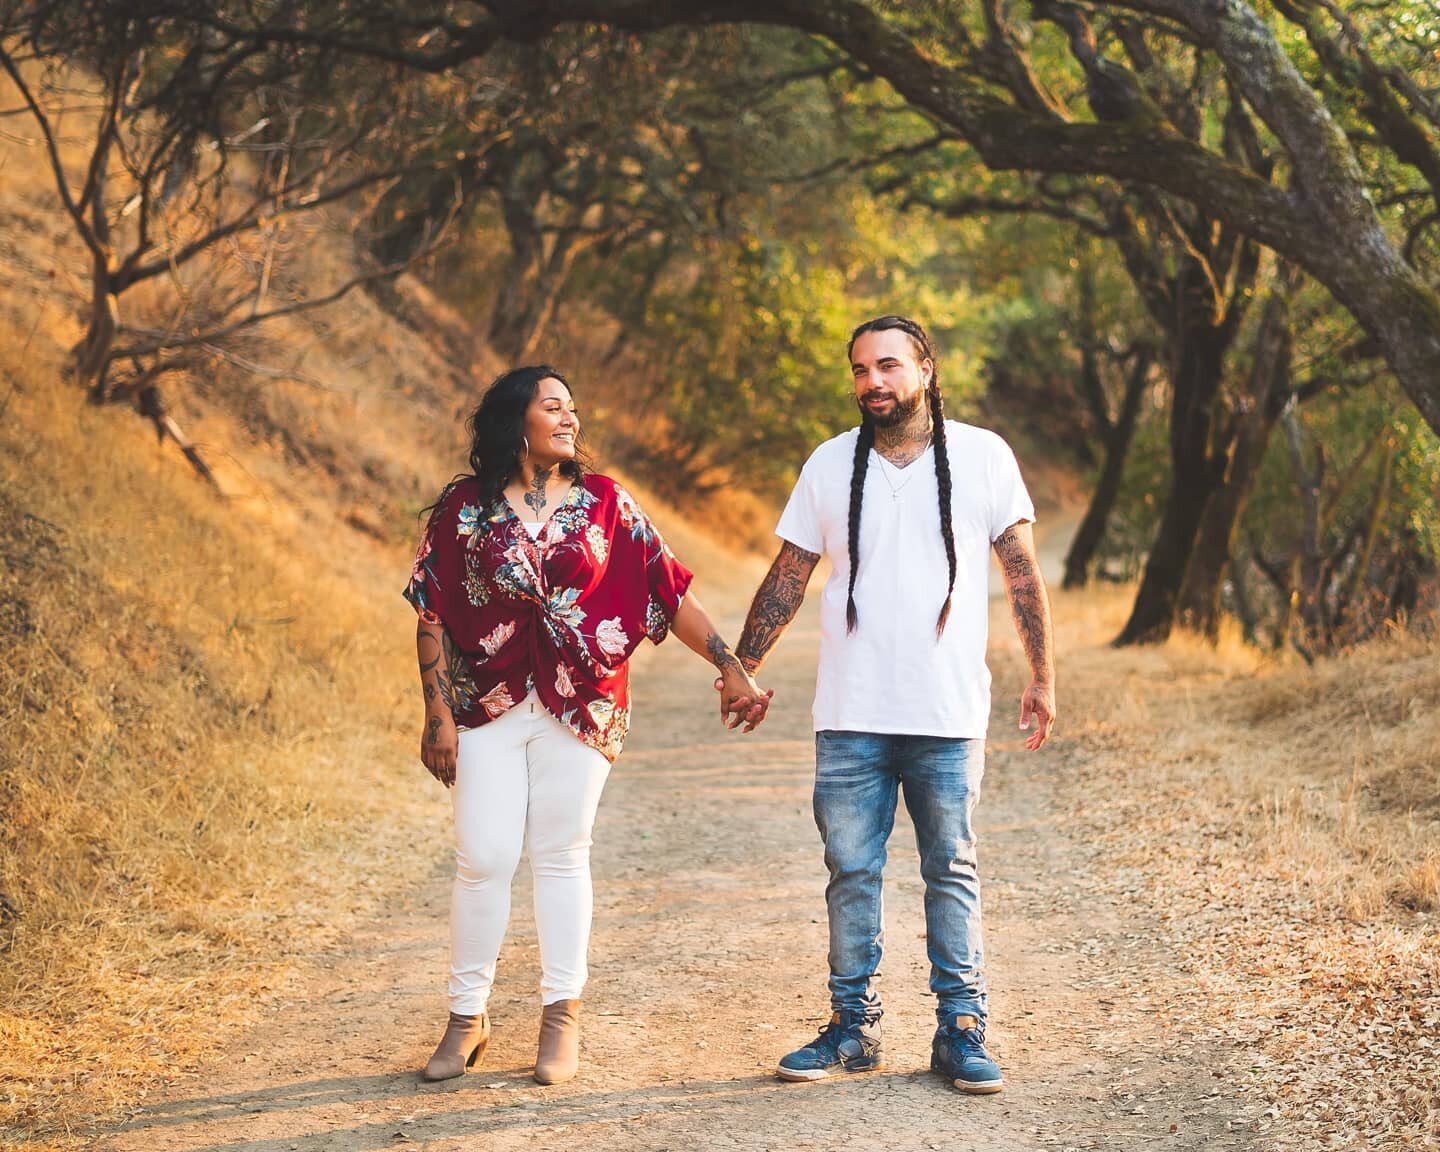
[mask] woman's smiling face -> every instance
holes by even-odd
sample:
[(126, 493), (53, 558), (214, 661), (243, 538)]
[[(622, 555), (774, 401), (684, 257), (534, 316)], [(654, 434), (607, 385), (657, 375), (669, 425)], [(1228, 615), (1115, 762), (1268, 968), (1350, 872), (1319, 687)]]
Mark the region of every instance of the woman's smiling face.
[(529, 463), (538, 468), (549, 468), (562, 461), (574, 459), (581, 422), (573, 399), (565, 384), (552, 377), (546, 377), (538, 383), (535, 396), (527, 408), (524, 423), (524, 433), (529, 446)]

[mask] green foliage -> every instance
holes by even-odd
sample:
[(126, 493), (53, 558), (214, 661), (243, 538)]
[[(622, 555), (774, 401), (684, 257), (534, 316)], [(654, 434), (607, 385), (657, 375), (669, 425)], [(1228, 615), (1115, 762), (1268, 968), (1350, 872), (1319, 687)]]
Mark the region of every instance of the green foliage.
[[(1379, 538), (1382, 549), (1404, 538), (1421, 557), (1440, 560), (1440, 441), (1391, 383), (1363, 390), (1334, 387), (1300, 408), (1306, 467), (1321, 477), (1323, 550), (1341, 550), (1349, 537), (1362, 529), (1385, 488)], [(1245, 532), (1278, 555), (1287, 556), (1298, 551), (1300, 527), (1295, 468), (1285, 436), (1277, 434), (1271, 442), (1245, 521)]]
[(1395, 451), (1393, 466), (1395, 500), (1400, 526), (1411, 533), (1421, 554), (1435, 564), (1440, 564), (1440, 439), (1409, 403), (1398, 403), (1390, 420), (1390, 445)]
[(695, 262), (679, 266), (653, 293), (643, 327), (633, 333), (648, 375), (656, 381), (649, 397), (665, 428), (649, 450), (691, 482), (709, 472), (779, 497), (788, 489), (800, 464), (819, 442), (854, 424), (856, 416), (844, 351), (853, 327), (874, 315), (897, 310), (921, 319), (941, 346), (941, 369), (950, 410), (962, 410), (978, 391), (996, 303), (930, 274), (946, 249), (941, 232), (923, 222), (888, 211), (852, 188), (817, 215), (803, 201), (780, 219), (754, 219), (774, 227), (716, 240)]
[(1121, 490), (1109, 520), (1105, 536), (1097, 552), (1097, 571), (1106, 578), (1128, 580), (1139, 578), (1145, 558), (1158, 530), (1170, 474), (1170, 453), (1167, 424), (1163, 412), (1152, 407), (1148, 419), (1141, 420), (1127, 455)]

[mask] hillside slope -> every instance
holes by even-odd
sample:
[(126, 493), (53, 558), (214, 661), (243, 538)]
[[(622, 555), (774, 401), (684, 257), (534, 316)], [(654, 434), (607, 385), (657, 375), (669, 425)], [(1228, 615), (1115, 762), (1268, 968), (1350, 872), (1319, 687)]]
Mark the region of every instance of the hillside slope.
[[(412, 611), (401, 597), (423, 506), (465, 462), (461, 419), (498, 365), (447, 361), (445, 350), (359, 292), (324, 311), (268, 328), (265, 365), (220, 365), (215, 376), (171, 385), (169, 407), (216, 473), (217, 493), (128, 409), (91, 407), (64, 377), (67, 350), (78, 338), (86, 254), (66, 233), (37, 150), (0, 142), (0, 253), (8, 278), (0, 303), (0, 951), (0, 1137), (61, 1132), (142, 1094), (154, 1079), (194, 1068), (230, 1030), (250, 1020), (300, 959), (339, 936), (382, 895), (426, 868), (447, 807), (417, 763)], [(752, 587), (758, 561), (729, 550), (647, 495), (636, 486), (648, 509), (723, 607), (739, 573)], [(317, 235), (291, 276), (323, 284), (344, 268), (345, 239)], [(460, 325), (420, 284), (400, 284), (409, 311), (425, 312), (437, 331)]]

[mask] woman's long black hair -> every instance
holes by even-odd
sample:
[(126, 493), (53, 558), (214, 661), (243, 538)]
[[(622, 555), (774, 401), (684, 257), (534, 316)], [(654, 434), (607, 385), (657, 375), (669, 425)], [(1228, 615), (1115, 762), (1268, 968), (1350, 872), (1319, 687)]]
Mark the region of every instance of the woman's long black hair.
[[(932, 428), (932, 441), (938, 488), (940, 528), (947, 556), (949, 580), (946, 597), (936, 623), (937, 638), (943, 633), (950, 612), (957, 567), (951, 512), (952, 488), (945, 429), (943, 401), (934, 351), (926, 333), (918, 323), (899, 315), (887, 315), (863, 323), (854, 330), (847, 346), (847, 358), (852, 354), (855, 341), (867, 332), (899, 329), (909, 337), (915, 350), (917, 362), (929, 358), (932, 363), (932, 376), (927, 392)], [(847, 632), (853, 632), (859, 622), (854, 596), (858, 572), (859, 535), (864, 485), (875, 428), (869, 418), (864, 418), (857, 439), (850, 489), (848, 533), (850, 567), (847, 597)]]
[[(457, 476), (426, 511), (432, 515), (456, 483), (469, 479), (479, 481), (481, 508), (486, 509), (501, 497), (504, 489), (518, 474), (526, 451), (524, 436), (525, 413), (536, 396), (540, 382), (548, 377), (557, 380), (573, 393), (570, 383), (559, 370), (544, 364), (511, 369), (500, 376), (491, 384), (464, 424), (470, 437), (469, 463), (471, 472)], [(560, 473), (576, 483), (582, 480), (589, 461), (577, 438), (575, 458), (558, 464)]]

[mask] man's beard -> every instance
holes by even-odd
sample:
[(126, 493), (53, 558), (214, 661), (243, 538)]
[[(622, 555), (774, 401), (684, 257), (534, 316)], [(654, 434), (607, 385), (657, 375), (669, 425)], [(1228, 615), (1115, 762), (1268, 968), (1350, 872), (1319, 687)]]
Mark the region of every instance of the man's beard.
[(873, 415), (864, 405), (857, 396), (856, 403), (864, 423), (870, 424), (873, 428), (890, 428), (898, 426), (913, 417), (920, 409), (926, 398), (925, 389), (918, 390), (909, 400), (903, 400), (898, 397), (892, 410), (887, 415)]

